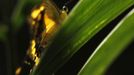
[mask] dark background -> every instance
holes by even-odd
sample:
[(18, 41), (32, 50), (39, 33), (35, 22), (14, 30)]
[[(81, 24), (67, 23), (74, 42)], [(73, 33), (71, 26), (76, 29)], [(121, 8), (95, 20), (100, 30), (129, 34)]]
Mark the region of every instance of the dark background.
[[(1, 0), (0, 3), (0, 24), (6, 24), (9, 29), (7, 36), (6, 34), (9, 44), (5, 43), (1, 40), (0, 41), (0, 54), (1, 52), (0, 59), (0, 75), (6, 75), (9, 73), (6, 71), (11, 71), (6, 69), (8, 68), (11, 69), (15, 69), (22, 61), (22, 60), (24, 57), (28, 44), (28, 42), (30, 39), (29, 31), (26, 23), (22, 26), (20, 30), (15, 33), (13, 32), (10, 21), (9, 20), (11, 19), (9, 19), (17, 1), (18, 0)], [(104, 28), (98, 33), (89, 41), (68, 61), (55, 75), (76, 75), (77, 73), (86, 61), (93, 51), (107, 35), (115, 26), (133, 7), (134, 9), (134, 6), (132, 6), (111, 22)], [(134, 75), (134, 42), (133, 40), (124, 51), (114, 62), (109, 68), (106, 72), (106, 74), (104, 75)], [(71, 10), (78, 0), (73, 0), (75, 1), (70, 2), (67, 0), (54, 0), (54, 1), (60, 9), (61, 9), (63, 5), (65, 5), (67, 6), (69, 10)], [(7, 62), (7, 58), (11, 58), (10, 61)], [(25, 11), (28, 11), (30, 10), (27, 7)], [(13, 74), (13, 72), (8, 72), (11, 73)], [(127, 33), (126, 35), (123, 36), (127, 36)], [(26, 13), (28, 12), (24, 12)]]

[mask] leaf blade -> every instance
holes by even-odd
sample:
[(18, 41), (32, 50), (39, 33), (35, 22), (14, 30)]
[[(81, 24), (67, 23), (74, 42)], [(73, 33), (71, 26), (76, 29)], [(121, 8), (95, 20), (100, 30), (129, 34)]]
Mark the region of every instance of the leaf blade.
[[(123, 52), (124, 48), (132, 41), (134, 40), (134, 33), (133, 35), (134, 29), (133, 31), (134, 25), (134, 21), (133, 23), (134, 17), (134, 9), (129, 13), (130, 14), (126, 16), (112, 31), (102, 42), (96, 49), (94, 52), (90, 57), (87, 62), (86, 62), (84, 66), (81, 70), (78, 75), (89, 75), (90, 72), (90, 75), (102, 75), (110, 64), (111, 64), (113, 60), (115, 60), (116, 57), (119, 56), (120, 53)], [(127, 34), (127, 36), (124, 36), (124, 34)]]
[[(132, 0), (126, 1), (119, 0), (115, 0), (115, 2), (112, 1), (114, 0), (94, 0), (96, 1), (88, 0), (81, 0), (76, 6), (72, 12), (69, 16), (65, 21), (63, 24), (63, 25), (59, 31), (54, 39), (54, 40), (50, 46), (47, 51), (44, 55), (39, 66), (36, 68), (32, 74), (35, 75), (46, 74), (48, 75), (56, 71), (61, 66), (69, 59), (70, 59), (73, 54), (90, 39), (100, 30), (109, 22), (134, 3)], [(81, 13), (82, 11), (84, 12), (85, 10), (85, 13)], [(116, 7), (119, 6), (119, 8)], [(110, 3), (113, 2), (112, 4)], [(101, 10), (104, 9), (106, 10)], [(112, 5), (109, 5), (110, 4)], [(107, 6), (108, 5), (110, 6)], [(91, 6), (93, 7), (90, 7)], [(88, 14), (90, 15), (87, 15)], [(45, 67), (42, 67), (43, 66)]]

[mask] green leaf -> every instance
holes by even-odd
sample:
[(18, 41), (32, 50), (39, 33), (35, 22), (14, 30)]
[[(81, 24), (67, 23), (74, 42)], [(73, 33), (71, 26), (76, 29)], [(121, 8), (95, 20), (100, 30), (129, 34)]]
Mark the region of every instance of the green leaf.
[(121, 21), (110, 33), (101, 43), (96, 49), (94, 52), (87, 61), (84, 66), (81, 70), (78, 75), (102, 75), (108, 67), (117, 57), (117, 55), (118, 57), (120, 53), (121, 55), (121, 51), (122, 53), (124, 49), (130, 42), (134, 41), (134, 9), (122, 20)]
[(60, 30), (58, 32), (51, 44), (44, 53), (41, 59), (41, 61), (38, 67), (36, 67), (32, 73), (32, 75), (50, 75), (55, 72), (66, 62), (72, 57), (72, 55), (78, 51), (80, 47), (81, 47), (89, 40), (99, 31), (104, 27), (112, 20), (116, 17), (122, 12), (129, 7), (134, 4), (134, 1), (132, 0), (80, 0), (79, 2), (69, 15), (62, 25)]

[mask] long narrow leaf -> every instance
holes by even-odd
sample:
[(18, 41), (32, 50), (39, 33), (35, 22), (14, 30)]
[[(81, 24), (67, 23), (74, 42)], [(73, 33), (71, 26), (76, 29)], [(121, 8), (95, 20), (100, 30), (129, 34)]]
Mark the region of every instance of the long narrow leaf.
[(88, 60), (84, 66), (81, 70), (79, 74), (77, 75), (102, 75), (110, 64), (115, 60), (116, 57), (117, 59), (117, 55), (118, 57), (120, 53), (123, 52), (124, 48), (132, 41), (134, 41), (134, 9), (118, 24), (112, 31), (102, 42), (94, 52)]
[(48, 48), (46, 52), (42, 57), (41, 61), (38, 67), (35, 69), (34, 70), (32, 74), (35, 75), (40, 75), (44, 74), (46, 75), (50, 75), (62, 66), (66, 61), (70, 59), (75, 52), (77, 52), (80, 47), (81, 47), (90, 39), (100, 30), (108, 24), (106, 23), (108, 23), (116, 17), (122, 12), (133, 4), (134, 4), (134, 1), (132, 0), (80, 0), (79, 2), (70, 14), (63, 24), (61, 28), (55, 37), (53, 41), (49, 47)]

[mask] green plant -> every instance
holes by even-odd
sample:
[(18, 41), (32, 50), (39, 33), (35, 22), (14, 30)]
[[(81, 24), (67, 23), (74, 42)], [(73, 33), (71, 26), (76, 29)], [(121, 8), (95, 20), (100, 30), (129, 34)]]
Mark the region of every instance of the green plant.
[[(54, 73), (60, 69), (78, 50), (89, 40), (110, 22), (130, 7), (134, 5), (134, 1), (132, 0), (84, 0), (80, 0), (78, 3), (72, 10), (61, 26), (61, 27), (54, 38), (52, 42), (49, 46), (46, 51), (41, 58), (41, 62), (40, 62), (39, 66), (37, 66), (31, 74), (32, 75), (50, 75)], [(96, 49), (87, 61), (85, 65), (83, 67), (78, 74), (79, 75), (102, 75), (106, 70), (109, 65), (121, 54), (126, 46), (134, 40), (134, 33), (133, 35), (134, 29), (133, 31), (134, 25), (134, 10), (132, 7), (132, 10), (123, 18), (120, 21), (116, 26), (102, 42)], [(19, 30), (20, 26), (24, 24), (26, 16), (25, 14), (20, 11), (24, 9), (23, 7), (27, 6), (25, 4), (28, 3), (31, 5), (33, 4), (32, 0), (29, 1), (25, 0), (21, 0), (20, 3), (24, 3), (24, 5), (23, 4), (18, 6), (14, 12), (15, 13), (12, 17), (12, 20), (8, 19), (9, 22), (11, 22), (12, 28), (12, 32), (15, 33)], [(0, 39), (4, 39), (7, 37), (4, 37), (6, 33), (5, 33), (7, 29), (5, 27), (5, 31), (2, 27), (3, 30), (1, 30), (0, 35)], [(21, 8), (19, 9), (21, 10), (17, 10), (17, 9)]]

